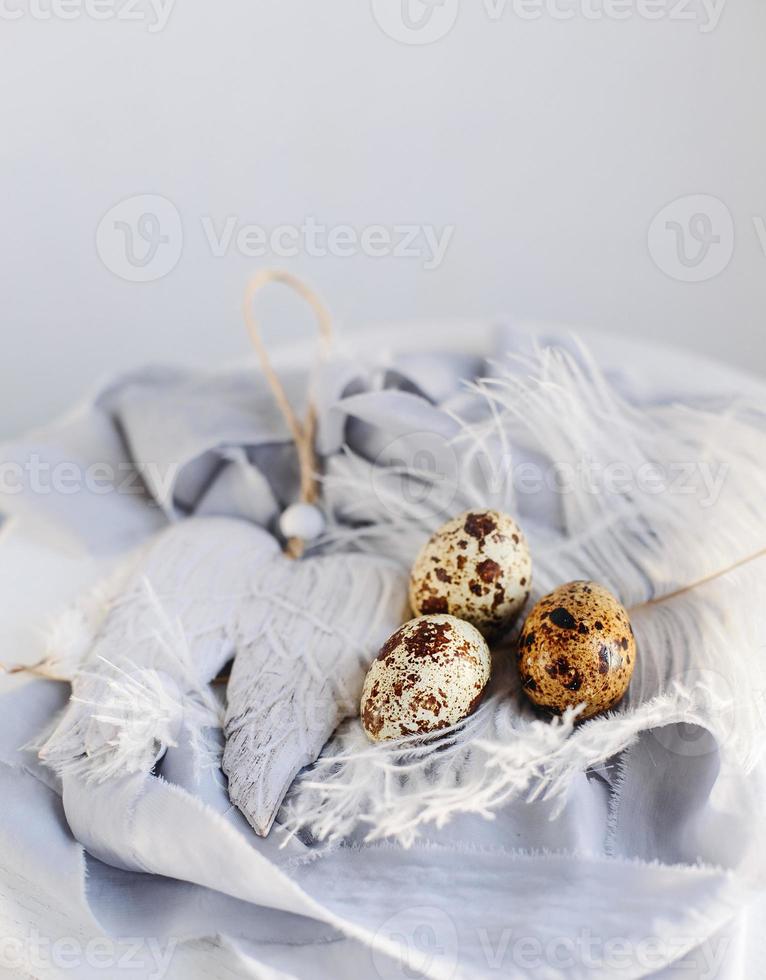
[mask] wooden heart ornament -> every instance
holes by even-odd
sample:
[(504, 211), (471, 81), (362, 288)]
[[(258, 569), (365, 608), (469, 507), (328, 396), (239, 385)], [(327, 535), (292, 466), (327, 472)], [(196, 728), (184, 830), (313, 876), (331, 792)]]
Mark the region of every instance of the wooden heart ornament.
[(133, 773), (160, 773), (165, 750), (188, 739), (197, 747), (207, 745), (205, 733), (221, 724), (220, 705), (208, 684), (233, 656), (223, 725), (226, 741), (222, 765), (229, 778), (229, 795), (259, 835), (267, 835), (291, 782), (302, 767), (316, 760), (329, 737), (344, 718), (357, 713), (366, 670), (381, 644), (406, 619), (407, 585), (405, 570), (390, 560), (362, 554), (336, 554), (303, 558), (304, 543), (294, 528), (321, 530), (323, 515), (314, 505), (318, 496), (314, 447), (315, 413), (310, 405), (305, 422), (298, 419), (271, 365), (250, 308), (254, 294), (268, 282), (280, 281), (294, 288), (315, 309), (324, 341), (330, 337), (329, 315), (315, 295), (290, 274), (265, 270), (251, 282), (246, 298), (246, 319), (267, 380), (294, 439), (300, 470), (300, 508), (305, 522), (281, 522), (292, 529), (283, 554), (276, 539), (260, 527), (222, 518), (188, 519), (158, 535), (143, 554), (124, 588), (111, 604), (72, 681), (72, 699), (59, 724), (40, 750), (41, 758), (62, 776), (92, 786)]

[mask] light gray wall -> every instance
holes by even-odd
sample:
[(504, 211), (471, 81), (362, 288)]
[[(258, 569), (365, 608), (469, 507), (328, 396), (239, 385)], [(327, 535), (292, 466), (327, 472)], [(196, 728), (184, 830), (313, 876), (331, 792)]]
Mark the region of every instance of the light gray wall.
[[(314, 283), (349, 329), (380, 320), (515, 316), (593, 325), (616, 333), (677, 343), (766, 373), (763, 314), (766, 287), (766, 132), (764, 119), (766, 4), (750, 0), (507, 0), (445, 0), (430, 9), (419, 0), (228, 0), (222, 3), (112, 0), (0, 0), (0, 140), (2, 323), (0, 367), (0, 433), (45, 420), (107, 373), (153, 359), (208, 363), (247, 351), (238, 307), (248, 272), (268, 262), (284, 265)], [(248, 256), (246, 241), (216, 256), (203, 222), (220, 231), (231, 216), (237, 228), (290, 226), (301, 237), (297, 255)], [(307, 328), (308, 319), (284, 298), (267, 297), (263, 306), (275, 338)], [(420, 228), (411, 255), (393, 255), (377, 226)], [(446, 254), (434, 269), (426, 234), (443, 235), (451, 235)], [(310, 219), (339, 236), (329, 246), (299, 230)], [(134, 255), (124, 252), (132, 233)]]

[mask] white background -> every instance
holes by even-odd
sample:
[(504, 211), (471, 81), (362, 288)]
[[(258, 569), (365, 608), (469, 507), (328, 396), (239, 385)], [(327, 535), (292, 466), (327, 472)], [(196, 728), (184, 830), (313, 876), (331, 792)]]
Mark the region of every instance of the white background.
[[(558, 0), (558, 10), (575, 10), (566, 22), (542, 7), (527, 21), (510, 2), (498, 20), (492, 2), (447, 0), (423, 30), (452, 29), (431, 44), (407, 44), (382, 30), (368, 0), (177, 0), (162, 31), (146, 0), (133, 21), (124, 0), (100, 0), (102, 21), (77, 4), (51, 11), (52, 0), (0, 0), (0, 133), (2, 349), (0, 359), (0, 434), (9, 435), (67, 406), (110, 372), (155, 360), (206, 364), (243, 355), (248, 349), (238, 307), (248, 273), (263, 265), (279, 263), (315, 285), (348, 330), (379, 321), (421, 319), (424, 344), (440, 319), (509, 317), (562, 321), (685, 346), (766, 373), (766, 260), (755, 225), (766, 213), (766, 127), (764, 121), (766, 6), (762, 0), (726, 0), (716, 28), (700, 2), (653, 0), (661, 19), (647, 20), (630, 0), (622, 0), (622, 19), (591, 15), (600, 0)], [(309, 217), (324, 226), (423, 225), (453, 229), (446, 257), (437, 269), (424, 269), (427, 256), (312, 255), (247, 257), (233, 243), (223, 257), (214, 255), (201, 224), (206, 215), (219, 230), (230, 215), (241, 225), (300, 225)], [(165, 197), (179, 213), (184, 242), (177, 263), (160, 279), (132, 282), (109, 270), (97, 247), (97, 229), (106, 212), (125, 199), (147, 194)], [(700, 199), (673, 205), (657, 226), (666, 243), (650, 247), (649, 230), (657, 211), (690, 194), (717, 197), (710, 213), (718, 241), (687, 283), (666, 220), (686, 229)], [(292, 300), (270, 296), (262, 302), (273, 340), (310, 328), (308, 318)], [(379, 17), (395, 35), (401, 0), (375, 0)], [(169, 250), (181, 247), (171, 228)]]

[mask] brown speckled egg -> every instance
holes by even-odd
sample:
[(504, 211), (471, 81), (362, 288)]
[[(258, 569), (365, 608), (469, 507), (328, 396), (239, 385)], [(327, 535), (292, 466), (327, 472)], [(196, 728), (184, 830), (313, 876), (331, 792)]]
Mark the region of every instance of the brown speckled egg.
[(490, 652), (481, 634), (470, 624), (449, 615), (431, 615), (410, 620), (389, 638), (370, 667), (365, 682), (361, 702), (361, 717), (363, 726), (371, 741), (381, 741), (431, 732), (453, 725), (471, 713), (478, 703), (490, 676)]
[(568, 707), (586, 703), (587, 707), (577, 718), (581, 720), (610, 709), (620, 701), (628, 687), (636, 662), (636, 644), (627, 612), (620, 602), (604, 587), (589, 581), (576, 581), (558, 587), (539, 601), (527, 616), (519, 638), (518, 659), (522, 689), (534, 703), (554, 713), (561, 713)]
[(529, 595), (531, 580), (531, 559), (524, 535), (511, 517), (497, 511), (469, 511), (443, 525), (423, 547), (412, 568), (410, 580), (410, 604), (415, 614), (447, 613), (470, 622), (486, 636), (493, 637), (506, 632), (521, 611)]

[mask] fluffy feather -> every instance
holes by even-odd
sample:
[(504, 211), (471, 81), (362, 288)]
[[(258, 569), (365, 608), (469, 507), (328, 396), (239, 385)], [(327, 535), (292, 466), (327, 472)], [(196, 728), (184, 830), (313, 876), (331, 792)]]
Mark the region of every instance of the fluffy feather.
[[(616, 711), (577, 726), (573, 713), (551, 723), (535, 717), (520, 695), (506, 653), (499, 652), (492, 691), (474, 716), (435, 738), (369, 746), (356, 719), (342, 726), (316, 765), (300, 777), (283, 812), (284, 823), (294, 832), (306, 828), (319, 837), (343, 837), (359, 825), (367, 826), (369, 839), (390, 835), (410, 844), (423, 823), (442, 824), (456, 813), (490, 813), (511, 796), (529, 792), (563, 799), (572, 776), (626, 748), (644, 730), (683, 722), (712, 731), (721, 753), (745, 771), (758, 760), (765, 727), (759, 692), (765, 690), (764, 558), (679, 595), (677, 590), (716, 574), (764, 548), (766, 536), (761, 514), (766, 485), (763, 406), (735, 400), (726, 405), (632, 405), (616, 393), (586, 351), (546, 350), (530, 358), (513, 358), (493, 377), (471, 387), (470, 419), (451, 440), (426, 436), (434, 451), (426, 460), (404, 447), (399, 465), (380, 465), (349, 452), (335, 460), (326, 477), (328, 500), (355, 502), (338, 510), (328, 541), (330, 547), (355, 547), (411, 561), (427, 533), (464, 507), (500, 507), (520, 517), (533, 552), (536, 597), (564, 581), (587, 578), (606, 584), (632, 609), (640, 660), (628, 695)], [(556, 474), (570, 477), (566, 488), (526, 494), (518, 479), (523, 465), (542, 487), (554, 487)], [(411, 433), (410, 446), (423, 443), (423, 433)]]
[(167, 749), (177, 745), (182, 726), (191, 739), (193, 751), (201, 761), (207, 752), (205, 730), (223, 725), (222, 707), (210, 688), (198, 680), (183, 627), (168, 616), (149, 580), (143, 582), (143, 601), (155, 624), (141, 642), (152, 651), (152, 667), (136, 663), (127, 655), (117, 663), (100, 655), (94, 663), (76, 671), (73, 679), (72, 710), (66, 712), (60, 723), (38, 748), (39, 758), (60, 775), (69, 772), (83, 775), (87, 780), (99, 783), (123, 774), (150, 770)]

